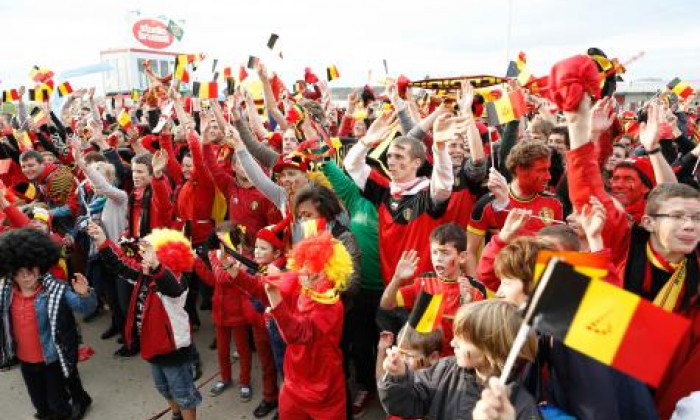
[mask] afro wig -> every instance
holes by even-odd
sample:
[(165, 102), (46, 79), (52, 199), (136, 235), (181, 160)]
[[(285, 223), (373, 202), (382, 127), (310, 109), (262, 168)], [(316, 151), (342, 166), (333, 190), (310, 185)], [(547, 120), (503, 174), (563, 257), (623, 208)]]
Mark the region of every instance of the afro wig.
[(48, 235), (35, 229), (27, 228), (14, 229), (0, 235), (0, 277), (6, 277), (13, 278), (18, 271), (22, 268), (32, 269), (37, 267), (41, 274), (45, 273), (59, 261), (59, 248)]
[(154, 229), (149, 235), (142, 238), (153, 246), (158, 261), (164, 266), (175, 273), (182, 273), (191, 271), (194, 264), (195, 255), (192, 249), (190, 241), (179, 231), (168, 229)]

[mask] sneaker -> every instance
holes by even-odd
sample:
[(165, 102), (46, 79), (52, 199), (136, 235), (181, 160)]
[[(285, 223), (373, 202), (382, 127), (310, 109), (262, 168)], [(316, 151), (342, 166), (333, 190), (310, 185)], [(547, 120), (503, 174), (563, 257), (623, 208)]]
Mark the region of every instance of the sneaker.
[(92, 403), (92, 399), (86, 392), (83, 398), (80, 399), (82, 400), (72, 405), (72, 413), (71, 420), (80, 420), (84, 417), (87, 410)]
[(211, 396), (218, 396), (231, 386), (231, 382), (229, 381), (230, 382), (217, 381), (212, 387), (209, 392)]
[(117, 335), (118, 334), (118, 330), (115, 326), (111, 325), (107, 330), (102, 333), (100, 337), (102, 340), (106, 340), (111, 338)]
[(352, 413), (353, 419), (359, 419), (365, 414), (368, 407), (370, 403), (374, 398), (374, 394), (363, 390), (359, 390), (356, 395), (352, 405)]
[(183, 420), (183, 417), (181, 412), (177, 412), (179, 413), (174, 413), (171, 418), (173, 420)]
[(232, 357), (231, 355), (233, 361), (238, 361), (240, 358), (240, 356), (238, 352), (236, 351), (234, 351), (232, 355)]
[(239, 390), (239, 394), (240, 398), (243, 402), (249, 402), (252, 398), (252, 389), (250, 386), (246, 385), (242, 385)]
[(262, 418), (267, 416), (271, 412), (276, 409), (278, 405), (278, 401), (273, 401), (269, 402), (264, 400), (263, 399), (253, 412), (254, 418)]

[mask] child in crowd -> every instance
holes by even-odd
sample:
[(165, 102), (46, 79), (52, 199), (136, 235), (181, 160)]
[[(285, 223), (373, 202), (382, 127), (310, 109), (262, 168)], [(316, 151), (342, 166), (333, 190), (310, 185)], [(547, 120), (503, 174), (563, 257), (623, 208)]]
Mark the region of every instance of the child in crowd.
[[(97, 305), (97, 298), (84, 276), (77, 274), (71, 284), (57, 279), (48, 272), (59, 261), (59, 248), (47, 234), (33, 228), (20, 228), (4, 233), (0, 239), (0, 364), (4, 364), (16, 356), (20, 361), (23, 378), (36, 413), (34, 417), (38, 419), (81, 419), (92, 400), (80, 386), (80, 395), (68, 393), (73, 390), (69, 381), (80, 383), (77, 373), (78, 351), (80, 337), (72, 311), (84, 314), (93, 312)], [(71, 396), (73, 407), (68, 403)]]
[[(420, 258), (415, 250), (404, 251), (391, 281), (387, 286), (382, 296), (380, 307), (385, 310), (391, 310), (397, 307), (411, 309), (422, 289), (431, 294), (444, 294), (444, 312), (442, 324), (445, 339), (442, 351), (443, 356), (452, 354), (452, 349), (449, 344), (452, 337), (452, 324), (454, 317), (461, 305), (482, 300), (486, 297), (485, 288), (481, 283), (462, 274), (460, 267), (466, 259), (467, 238), (464, 229), (453, 223), (437, 226), (430, 235), (431, 259), (434, 271), (416, 277), (416, 270)], [(412, 283), (406, 283), (412, 279)]]
[(126, 322), (125, 341), (128, 348), (140, 341), (141, 356), (150, 363), (156, 387), (171, 407), (174, 419), (196, 420), (196, 408), (201, 402), (201, 396), (194, 383), (191, 354), (191, 338), (189, 318), (184, 308), (188, 290), (187, 283), (182, 274), (192, 270), (195, 257), (189, 241), (181, 232), (165, 229), (155, 229), (140, 241), (140, 263), (124, 256), (118, 246), (106, 238), (104, 231), (93, 221), (88, 226), (88, 234), (92, 237), (106, 267), (123, 278), (136, 280)]
[[(382, 405), (388, 414), (408, 418), (429, 418), (435, 420), (469, 418), (489, 379), (500, 375), (522, 320), (515, 306), (507, 302), (483, 301), (465, 305), (460, 308), (454, 321), (454, 336), (450, 343), (454, 349), (454, 356), (441, 359), (433, 366), (417, 372), (409, 370), (402, 358), (400, 349), (395, 346), (388, 350), (383, 366), (387, 374), (379, 379), (378, 388)], [(517, 378), (510, 377), (510, 398), (518, 418), (527, 419), (541, 419), (538, 409), (533, 397), (521, 387)], [(530, 334), (519, 355), (519, 363), (533, 361), (537, 350), (535, 334)]]
[[(426, 334), (418, 332), (407, 323), (399, 333), (400, 341), (399, 346), (399, 350), (407, 368), (415, 372), (424, 369), (428, 368), (438, 362), (443, 345), (443, 335), (442, 330), (438, 328), (431, 332)], [(390, 349), (394, 343), (394, 337), (392, 333), (387, 331), (380, 332), (380, 338), (378, 346), (376, 369), (376, 377), (378, 381), (385, 373), (383, 365), (388, 349)], [(401, 420), (401, 417), (389, 416), (387, 420)]]

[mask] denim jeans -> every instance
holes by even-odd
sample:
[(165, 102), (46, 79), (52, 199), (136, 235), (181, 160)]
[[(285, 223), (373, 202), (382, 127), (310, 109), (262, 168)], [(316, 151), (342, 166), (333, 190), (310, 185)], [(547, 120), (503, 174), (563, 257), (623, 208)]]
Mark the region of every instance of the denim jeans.
[(191, 361), (186, 362), (173, 365), (164, 365), (155, 363), (151, 363), (152, 373), (155, 383), (156, 388), (163, 397), (170, 401), (174, 401), (183, 409), (194, 409), (202, 402), (202, 396), (196, 388), (194, 382)]

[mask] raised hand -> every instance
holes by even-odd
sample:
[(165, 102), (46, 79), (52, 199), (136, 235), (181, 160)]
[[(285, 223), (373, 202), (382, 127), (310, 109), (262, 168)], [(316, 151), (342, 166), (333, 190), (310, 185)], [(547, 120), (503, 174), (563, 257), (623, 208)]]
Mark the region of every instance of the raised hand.
[(145, 274), (149, 274), (153, 270), (157, 268), (159, 264), (155, 250), (153, 245), (146, 241), (142, 241), (139, 243), (140, 249), (141, 262), (142, 268), (142, 272)]
[(613, 108), (612, 98), (607, 97), (598, 101), (593, 107), (591, 111), (591, 131), (595, 138), (601, 133), (607, 131), (614, 121), (616, 117)]
[(507, 206), (510, 200), (509, 195), (509, 189), (507, 181), (503, 175), (494, 168), (490, 168), (489, 177), (487, 183), (487, 187), (495, 197), (494, 206), (499, 208), (503, 208)]
[(472, 85), (469, 81), (463, 80), (461, 83), (461, 87), (460, 96), (458, 100), (459, 109), (461, 114), (466, 115), (472, 115), (472, 106), (475, 94), (474, 89)]
[(532, 213), (532, 210), (518, 209), (514, 208), (509, 211), (503, 227), (499, 233), (499, 237), (503, 242), (507, 243), (511, 241), (528, 221)]
[(467, 117), (450, 116), (452, 115), (445, 113), (438, 116), (433, 124), (433, 138), (435, 143), (446, 143), (460, 136), (465, 139), (468, 128), (468, 121)]
[(639, 128), (639, 140), (646, 151), (651, 151), (658, 145), (659, 137), (659, 125), (664, 122), (665, 116), (659, 103), (652, 101), (647, 108), (648, 114), (647, 122), (640, 123)]
[(89, 283), (87, 279), (83, 274), (79, 273), (75, 273), (75, 277), (71, 282), (74, 291), (81, 297), (87, 297), (90, 293), (90, 288)]
[(153, 172), (154, 176), (159, 177), (161, 176), (163, 171), (166, 167), (168, 162), (168, 155), (165, 150), (161, 149), (161, 150), (156, 151), (152, 158), (152, 162)]
[(104, 230), (96, 223), (94, 221), (90, 221), (88, 225), (87, 230), (88, 235), (92, 238), (98, 248), (102, 246), (107, 240)]
[(378, 354), (386, 353), (387, 349), (391, 348), (394, 342), (394, 334), (389, 331), (381, 331), (377, 350)]
[(601, 234), (606, 221), (606, 211), (604, 206), (597, 198), (592, 196), (590, 200), (589, 204), (585, 204), (579, 217), (579, 221), (588, 238), (594, 237)]
[(397, 377), (403, 377), (406, 373), (406, 366), (401, 356), (400, 350), (396, 345), (391, 348), (387, 349), (386, 353), (386, 357), (383, 362), (383, 370), (389, 375)]
[(266, 67), (262, 62), (258, 62), (255, 67), (255, 69), (261, 81), (269, 80), (269, 75), (267, 71)]
[(515, 410), (508, 397), (508, 393), (506, 387), (499, 382), (498, 378), (492, 377), (488, 380), (488, 386), (482, 392), (481, 398), (477, 403), (472, 414), (473, 420), (516, 420)]
[(379, 117), (375, 119), (368, 129), (361, 141), (368, 146), (373, 147), (385, 140), (391, 131), (395, 119), (395, 115), (388, 115), (381, 113)]
[(403, 251), (400, 259), (395, 269), (394, 278), (398, 279), (402, 281), (414, 278), (420, 258), (416, 250), (410, 250), (408, 251)]

